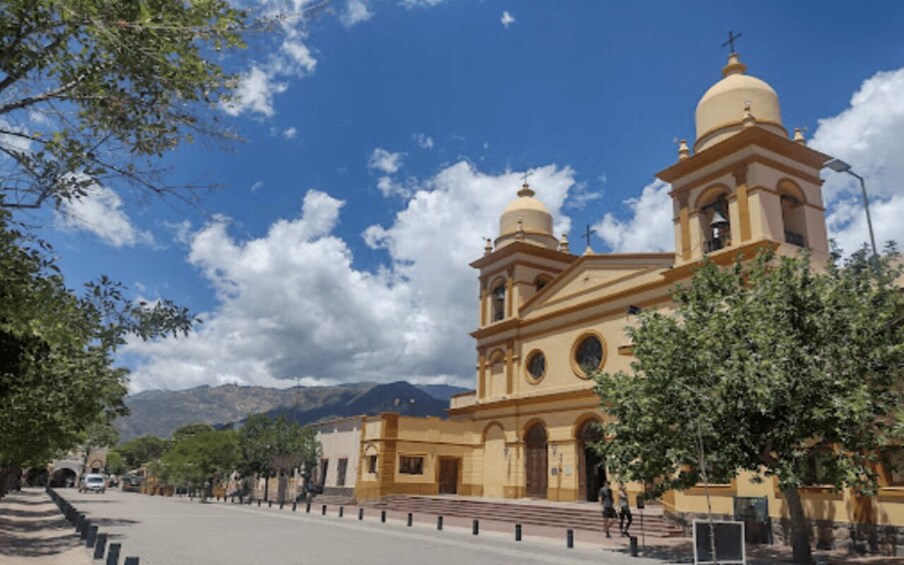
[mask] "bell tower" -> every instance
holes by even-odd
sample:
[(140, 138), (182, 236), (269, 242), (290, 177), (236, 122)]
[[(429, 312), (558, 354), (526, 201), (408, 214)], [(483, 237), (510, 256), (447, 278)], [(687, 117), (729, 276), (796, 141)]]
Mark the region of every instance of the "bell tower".
[(828, 244), (819, 170), (830, 157), (808, 147), (799, 129), (791, 140), (782, 122), (778, 96), (766, 82), (747, 74), (738, 54), (732, 51), (722, 72), (724, 76), (704, 94), (696, 108), (696, 137), (693, 154), (684, 139), (680, 143), (677, 163), (658, 173), (657, 177), (672, 184), (676, 253), (675, 265), (698, 261), (705, 255), (727, 254), (733, 256), (752, 246), (772, 243), (780, 254), (792, 255), (807, 247), (815, 261), (822, 264), (828, 257)]

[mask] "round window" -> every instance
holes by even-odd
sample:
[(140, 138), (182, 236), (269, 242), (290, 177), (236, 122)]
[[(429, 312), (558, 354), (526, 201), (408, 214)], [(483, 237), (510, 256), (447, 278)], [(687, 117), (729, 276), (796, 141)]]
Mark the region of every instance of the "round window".
[(603, 359), (603, 345), (599, 337), (595, 335), (587, 335), (579, 341), (574, 351), (574, 359), (578, 370), (586, 376), (588, 376), (595, 371), (602, 365)]
[(528, 373), (533, 381), (540, 381), (545, 375), (545, 355), (540, 351), (536, 351), (529, 356), (527, 367)]

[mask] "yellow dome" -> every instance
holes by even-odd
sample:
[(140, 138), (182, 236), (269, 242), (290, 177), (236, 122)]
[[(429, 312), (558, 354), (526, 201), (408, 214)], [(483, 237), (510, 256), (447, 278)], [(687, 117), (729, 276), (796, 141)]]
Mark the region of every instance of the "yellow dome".
[(695, 153), (706, 149), (741, 131), (745, 126), (745, 117), (748, 124), (760, 127), (787, 138), (787, 133), (782, 122), (778, 95), (767, 83), (755, 77), (744, 74), (747, 66), (740, 62), (737, 53), (732, 53), (727, 64), (723, 69), (724, 78), (711, 87), (700, 100), (695, 111), (697, 137), (694, 147)]
[(526, 183), (518, 193), (519, 197), (507, 205), (500, 218), (500, 226), (499, 237), (495, 240), (497, 248), (514, 241), (523, 241), (552, 249), (557, 249), (559, 243), (553, 234), (553, 220), (552, 216), (544, 204), (534, 197), (534, 191)]

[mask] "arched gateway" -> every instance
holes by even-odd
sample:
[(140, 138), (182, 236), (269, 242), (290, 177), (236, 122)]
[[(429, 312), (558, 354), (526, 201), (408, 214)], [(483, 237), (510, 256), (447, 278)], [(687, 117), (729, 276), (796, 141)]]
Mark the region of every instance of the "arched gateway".
[(577, 435), (579, 454), (579, 495), (582, 500), (598, 502), (598, 491), (606, 480), (606, 468), (605, 463), (598, 453), (592, 448), (592, 444), (598, 442), (602, 437), (597, 419), (589, 419), (580, 426)]
[(547, 433), (543, 424), (537, 423), (530, 427), (525, 434), (526, 468), (526, 496), (534, 498), (547, 498), (548, 459), (547, 450)]

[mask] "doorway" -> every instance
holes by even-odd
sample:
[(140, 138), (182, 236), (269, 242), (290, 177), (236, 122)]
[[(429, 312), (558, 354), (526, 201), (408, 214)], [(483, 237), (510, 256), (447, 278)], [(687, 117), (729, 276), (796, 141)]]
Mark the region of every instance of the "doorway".
[(579, 456), (581, 461), (579, 467), (580, 475), (579, 479), (580, 497), (584, 500), (598, 503), (598, 492), (607, 479), (605, 461), (592, 446), (603, 438), (597, 420), (589, 420), (583, 423), (578, 433), (578, 442)]
[(457, 494), (457, 490), (459, 470), (459, 458), (439, 458), (439, 494)]
[(547, 434), (545, 428), (542, 424), (538, 423), (528, 429), (525, 435), (526, 465), (526, 496), (533, 498), (547, 498), (548, 473)]

